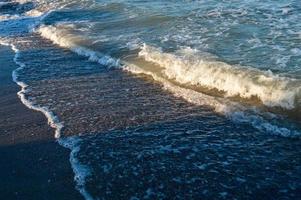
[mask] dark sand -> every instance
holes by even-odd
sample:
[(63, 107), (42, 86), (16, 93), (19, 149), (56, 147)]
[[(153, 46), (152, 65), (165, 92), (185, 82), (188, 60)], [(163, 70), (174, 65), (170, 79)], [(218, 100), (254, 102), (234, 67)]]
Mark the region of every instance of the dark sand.
[(57, 144), (54, 139), (54, 130), (48, 126), (47, 120), (43, 114), (29, 109), (24, 106), (19, 99), (16, 94), (20, 89), (11, 79), (12, 70), (18, 67), (12, 60), (14, 55), (10, 48), (1, 46), (0, 47), (0, 140), (0, 199), (84, 199), (75, 188), (75, 184), (73, 180), (73, 173), (69, 161), (69, 150), (62, 147)]

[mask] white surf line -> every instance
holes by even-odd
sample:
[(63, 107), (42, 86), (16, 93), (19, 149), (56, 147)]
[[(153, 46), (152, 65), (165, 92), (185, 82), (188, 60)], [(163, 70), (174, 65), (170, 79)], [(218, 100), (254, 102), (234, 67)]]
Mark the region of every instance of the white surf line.
[(60, 138), (62, 127), (63, 129), (63, 123), (59, 121), (57, 117), (46, 107), (42, 107), (40, 106), (34, 105), (34, 103), (27, 99), (25, 95), (27, 91), (29, 91), (28, 87), (30, 87), (25, 83), (23, 82), (18, 80), (18, 71), (22, 70), (25, 66), (25, 64), (21, 62), (18, 61), (19, 55), (19, 51), (16, 47), (15, 45), (7, 43), (0, 41), (0, 44), (6, 46), (11, 46), (11, 48), (15, 53), (15, 55), (13, 59), (16, 64), (20, 66), (12, 72), (12, 78), (15, 83), (21, 87), (21, 89), (17, 94), (23, 104), (30, 109), (38, 111), (43, 113), (46, 117), (50, 126), (55, 129), (55, 138)]
[[(55, 114), (46, 107), (43, 107), (35, 105), (34, 104), (34, 103), (27, 99), (25, 95), (27, 91), (29, 91), (28, 87), (30, 87), (25, 83), (23, 82), (18, 80), (18, 71), (22, 70), (25, 66), (25, 64), (19, 61), (18, 60), (19, 56), (19, 52), (20, 52), (15, 45), (8, 42), (4, 41), (0, 39), (0, 45), (6, 46), (10, 46), (11, 48), (15, 53), (15, 55), (13, 59), (14, 61), (19, 67), (12, 72), (12, 78), (15, 83), (21, 87), (21, 89), (17, 94), (23, 104), (30, 109), (38, 111), (43, 113), (46, 117), (50, 126), (55, 129), (55, 137), (56, 139), (60, 138), (62, 128), (64, 127), (62, 122), (59, 121), (58, 117), (54, 115)], [(35, 23), (32, 25), (35, 26), (51, 12), (51, 11), (42, 16), (40, 16), (39, 20)], [(31, 17), (26, 17), (29, 18)]]
[(27, 84), (23, 82), (18, 80), (18, 71), (22, 70), (26, 65), (18, 60), (20, 51), (17, 49), (15, 45), (4, 42), (0, 40), (0, 45), (6, 46), (10, 46), (15, 53), (13, 60), (19, 67), (12, 72), (12, 78), (14, 82), (22, 88), (17, 94), (23, 104), (30, 109), (41, 112), (47, 117), (48, 123), (51, 127), (55, 129), (55, 138), (58, 143), (65, 148), (68, 148), (70, 151), (70, 155), (69, 159), (74, 175), (74, 180), (76, 183), (76, 188), (80, 193), (86, 200), (93, 200), (94, 198), (86, 191), (85, 187), (85, 183), (86, 177), (90, 175), (90, 171), (88, 167), (81, 164), (76, 157), (76, 156), (80, 149), (78, 145), (80, 139), (75, 137), (65, 138), (61, 138), (61, 132), (64, 126), (62, 122), (61, 123), (56, 115), (46, 107), (37, 106), (32, 102), (26, 98), (25, 94), (29, 89)]
[(134, 74), (143, 74), (151, 76), (154, 80), (162, 84), (164, 89), (172, 93), (174, 96), (179, 97), (184, 99), (188, 102), (198, 106), (208, 106), (214, 109), (216, 113), (220, 113), (230, 120), (235, 123), (248, 123), (256, 129), (261, 132), (267, 132), (271, 134), (286, 137), (300, 137), (301, 135), (297, 130), (291, 130), (287, 128), (272, 124), (261, 116), (259, 116), (260, 112), (253, 109), (250, 109), (255, 113), (245, 113), (248, 109), (238, 103), (229, 101), (229, 100), (217, 98), (189, 89), (184, 88), (177, 86), (165, 79), (156, 75), (156, 74), (145, 70), (133, 64), (125, 63), (123, 70), (130, 72)]
[[(301, 133), (295, 130), (291, 130), (287, 128), (283, 127), (279, 127), (270, 123), (261, 117), (260, 116), (244, 114), (243, 111), (246, 109), (240, 109), (236, 110), (238, 103), (229, 103), (233, 106), (229, 106), (224, 103), (225, 99), (222, 101), (216, 101), (216, 99), (207, 95), (201, 94), (195, 91), (190, 90), (178, 89), (172, 83), (167, 84), (166, 81), (158, 77), (153, 73), (142, 70), (122, 60), (116, 59), (108, 55), (105, 55), (99, 52), (94, 51), (88, 48), (78, 45), (67, 38), (60, 31), (57, 27), (51, 26), (40, 26), (36, 31), (43, 37), (51, 41), (61, 47), (66, 48), (75, 53), (81, 56), (85, 56), (91, 61), (97, 62), (104, 65), (109, 65), (109, 67), (115, 67), (136, 74), (138, 69), (138, 74), (141, 73), (152, 76), (155, 81), (163, 83), (164, 87), (162, 88), (172, 92), (175, 96), (182, 97), (187, 101), (194, 104), (199, 105), (206, 105), (214, 108), (217, 112), (222, 114), (234, 122), (246, 123), (247, 122), (251, 125), (258, 130), (262, 132), (267, 132), (274, 135), (278, 135), (286, 137), (300, 137)], [(185, 95), (181, 94), (183, 91)], [(238, 108), (242, 108), (239, 105)]]
[[(30, 109), (41, 112), (46, 116), (48, 123), (51, 127), (55, 129), (55, 134), (54, 136), (59, 145), (70, 150), (69, 161), (71, 165), (72, 170), (74, 174), (74, 180), (76, 183), (76, 188), (80, 193), (86, 200), (95, 200), (87, 191), (85, 187), (85, 181), (87, 177), (91, 174), (88, 167), (81, 164), (76, 157), (80, 149), (78, 145), (81, 139), (77, 137), (63, 138), (61, 137), (61, 133), (64, 126), (62, 122), (60, 122), (57, 116), (51, 111), (47, 107), (43, 106), (34, 105), (34, 102), (30, 101), (31, 100), (26, 99), (26, 92), (30, 90), (28, 85), (23, 82), (18, 80), (18, 72), (24, 68), (25, 64), (19, 61), (18, 60), (20, 52), (15, 45), (8, 42), (3, 41), (0, 36), (0, 45), (6, 46), (10, 46), (15, 53), (13, 60), (19, 67), (12, 72), (12, 78), (15, 83), (21, 87), (21, 90), (17, 94), (23, 104)], [(38, 20), (29, 27), (30, 32), (33, 32), (34, 28), (38, 26), (42, 20), (48, 16), (54, 10), (50, 10), (44, 14), (40, 16), (23, 16), (19, 18), (35, 18)]]
[(73, 171), (75, 175), (74, 178), (75, 183), (76, 181), (76, 188), (80, 193), (86, 200), (94, 200), (94, 199), (88, 192), (85, 187), (86, 178), (91, 175), (91, 171), (89, 167), (80, 163), (76, 156), (79, 153), (80, 149), (79, 143), (81, 142), (81, 138), (74, 136), (73, 136), (65, 138), (61, 138), (57, 140), (60, 145), (66, 148), (70, 149), (70, 158), (69, 160)]

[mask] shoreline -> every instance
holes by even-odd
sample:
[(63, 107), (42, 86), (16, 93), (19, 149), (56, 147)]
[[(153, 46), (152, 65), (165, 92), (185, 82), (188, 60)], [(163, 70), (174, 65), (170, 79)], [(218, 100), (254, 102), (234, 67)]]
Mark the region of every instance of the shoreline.
[(20, 89), (18, 85), (12, 81), (12, 71), (19, 67), (13, 62), (14, 54), (10, 47), (4, 46), (0, 46), (0, 63), (3, 65), (0, 69), (1, 78), (0, 76), (0, 101), (1, 105), (0, 112), (0, 152), (1, 156), (0, 165), (0, 177), (2, 181), (0, 185), (0, 195), (9, 199), (54, 199), (58, 198), (69, 199), (84, 199), (75, 188), (74, 175), (69, 160), (70, 150), (59, 145), (55, 139), (54, 134), (55, 130), (49, 126), (43, 113), (27, 108), (20, 100), (16, 94)]

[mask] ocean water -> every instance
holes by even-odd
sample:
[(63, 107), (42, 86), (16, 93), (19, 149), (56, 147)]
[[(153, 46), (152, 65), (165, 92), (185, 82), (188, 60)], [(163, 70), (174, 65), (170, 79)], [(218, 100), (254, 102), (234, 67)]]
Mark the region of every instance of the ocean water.
[(301, 199), (301, 3), (296, 0), (277, 1), (241, 0), (220, 1), (166, 0), (143, 1), (139, 0), (65, 0), (1, 1), (0, 3), (0, 41), (2, 45), (10, 45), (16, 54), (14, 60), (20, 67), (13, 72), (13, 79), (22, 88), (18, 94), (25, 105), (46, 114), (49, 124), (56, 129), (55, 136), (60, 144), (71, 150), (70, 162), (74, 172), (77, 189), (85, 199), (276, 199)]

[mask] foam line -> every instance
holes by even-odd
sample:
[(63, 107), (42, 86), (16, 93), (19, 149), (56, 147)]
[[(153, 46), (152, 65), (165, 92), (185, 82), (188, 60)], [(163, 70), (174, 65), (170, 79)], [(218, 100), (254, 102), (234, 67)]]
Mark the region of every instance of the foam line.
[(23, 104), (30, 109), (38, 111), (43, 113), (46, 117), (50, 126), (55, 129), (55, 137), (60, 145), (66, 148), (70, 149), (70, 158), (69, 160), (73, 171), (75, 175), (74, 178), (75, 182), (77, 183), (76, 188), (83, 196), (86, 200), (93, 200), (93, 197), (86, 191), (85, 186), (85, 179), (90, 175), (90, 171), (88, 167), (83, 165), (77, 160), (76, 156), (80, 150), (79, 143), (80, 139), (75, 136), (67, 138), (61, 137), (61, 132), (64, 126), (62, 122), (61, 123), (56, 115), (46, 107), (34, 105), (35, 104), (26, 98), (26, 94), (29, 90), (29, 86), (23, 82), (18, 80), (18, 72), (24, 68), (25, 64), (19, 61), (18, 60), (20, 52), (15, 45), (5, 42), (0, 39), (0, 45), (7, 46), (11, 46), (12, 50), (15, 52), (14, 61), (20, 67), (12, 72), (12, 77), (13, 81), (17, 83), (21, 88), (21, 89), (17, 94)]
[(27, 107), (33, 110), (35, 110), (43, 113), (46, 117), (50, 126), (55, 129), (55, 138), (60, 138), (62, 127), (63, 129), (63, 123), (59, 121), (57, 117), (46, 107), (42, 107), (40, 106), (34, 105), (34, 103), (27, 99), (25, 95), (28, 90), (29, 92), (29, 86), (25, 83), (21, 81), (18, 80), (18, 72), (23, 69), (24, 69), (25, 65), (24, 63), (18, 61), (19, 55), (19, 51), (16, 47), (15, 45), (0, 41), (0, 45), (10, 46), (15, 53), (15, 55), (13, 59), (14, 61), (19, 67), (12, 72), (12, 78), (15, 83), (21, 87), (21, 89), (17, 94), (23, 104)]
[[(153, 72), (146, 70), (141, 67), (125, 61), (116, 61), (115, 59), (78, 45), (77, 42), (83, 39), (69, 33), (68, 29), (74, 29), (72, 24), (62, 24), (57, 27), (53, 26), (42, 26), (36, 30), (43, 37), (52, 41), (62, 47), (68, 48), (72, 51), (80, 55), (88, 57), (91, 60), (103, 64), (108, 64), (108, 66), (119, 67), (134, 74), (141, 73), (149, 75), (155, 80), (163, 84), (164, 88), (174, 94), (175, 96), (184, 98), (188, 102), (198, 105), (210, 106), (217, 112), (222, 114), (233, 121), (239, 123), (246, 123), (250, 124), (255, 128), (261, 131), (286, 137), (300, 137), (300, 132), (269, 123), (267, 120), (260, 116), (258, 112), (249, 113), (250, 110), (238, 103), (233, 102), (224, 98), (219, 98), (211, 96), (189, 89), (177, 86), (169, 81), (168, 78), (173, 79), (178, 79), (174, 77), (168, 72), (181, 76), (177, 82), (184, 83), (181, 79), (189, 75), (196, 77), (205, 72), (193, 71), (186, 69), (191, 65), (184, 60), (171, 54), (164, 53), (155, 48), (144, 45), (139, 55), (149, 61), (154, 62), (164, 68), (165, 66), (165, 74), (167, 78), (161, 76)], [(249, 91), (248, 87), (251, 87), (265, 98), (264, 104), (271, 106), (279, 105), (289, 109), (294, 107), (296, 97), (299, 93), (300, 87), (294, 90), (290, 90), (286, 91), (286, 85), (290, 80), (272, 75), (267, 77), (255, 70), (260, 80), (264, 82), (263, 87), (265, 89), (260, 89), (261, 85), (253, 84), (252, 80), (248, 79), (247, 71), (242, 71), (243, 76), (240, 75), (241, 70), (235, 71), (237, 69), (227, 64), (215, 61), (213, 64), (208, 63), (204, 66), (209, 67), (208, 71), (212, 72), (216, 71), (229, 73), (220, 75), (225, 75), (226, 86), (230, 88), (239, 89), (239, 83), (235, 84), (228, 82), (233, 79), (238, 81), (243, 78), (247, 78), (247, 83), (242, 85), (242, 90), (247, 93), (245, 97), (251, 97), (253, 93)], [(267, 86), (267, 83), (273, 82), (274, 78), (281, 83), (277, 90), (277, 85)], [(186, 55), (193, 52), (190, 50), (182, 52)], [(222, 64), (222, 70), (218, 70), (218, 64)], [(99, 62), (104, 59), (107, 62)], [(219, 81), (212, 81), (213, 84)], [(187, 67), (182, 69), (183, 65)]]
[(36, 31), (41, 34), (41, 36), (52, 41), (54, 43), (62, 47), (67, 48), (76, 53), (79, 55), (87, 57), (92, 61), (97, 62), (102, 65), (108, 66), (111, 67), (116, 67), (120, 65), (120, 61), (119, 59), (115, 59), (107, 55), (97, 52), (94, 51), (82, 46), (76, 44), (75, 40), (76, 41), (80, 40), (79, 38), (69, 33), (66, 29), (72, 27), (72, 25), (64, 25), (63, 27), (47, 26), (43, 26), (39, 27)]
[(267, 132), (271, 134), (286, 137), (299, 138), (301, 135), (301, 133), (296, 130), (291, 130), (287, 128), (283, 127), (279, 127), (278, 125), (272, 124), (261, 116), (260, 115), (264, 114), (256, 110), (245, 107), (238, 103), (227, 100), (223, 98), (213, 97), (193, 90), (180, 87), (172, 83), (166, 79), (159, 76), (155, 73), (147, 71), (140, 67), (129, 63), (124, 66), (124, 70), (128, 71), (135, 74), (143, 74), (151, 76), (154, 80), (160, 82), (163, 86), (164, 89), (172, 93), (174, 96), (183, 98), (190, 103), (201, 106), (208, 106), (214, 109), (218, 113), (222, 114), (235, 123), (244, 123), (251, 124), (253, 127), (262, 132)]
[(91, 171), (89, 167), (85, 165), (81, 164), (77, 158), (77, 154), (79, 153), (80, 149), (80, 145), (81, 139), (77, 136), (71, 136), (73, 137), (61, 138), (58, 140), (59, 144), (66, 148), (70, 149), (70, 158), (69, 160), (71, 164), (71, 166), (75, 175), (74, 178), (75, 182), (77, 183), (76, 188), (82, 195), (86, 200), (91, 200), (95, 199), (86, 191), (85, 184), (87, 177), (91, 175)]
[[(299, 109), (301, 98), (301, 80), (278, 76), (269, 71), (261, 71), (254, 68), (230, 65), (213, 59), (209, 59), (204, 56), (202, 57), (198, 51), (191, 49), (181, 49), (173, 53), (166, 53), (157, 48), (144, 44), (139, 52), (139, 56), (145, 60), (151, 62), (160, 66), (166, 78), (174, 80), (181, 84), (191, 85), (196, 87), (200, 86), (212, 90), (217, 90), (225, 95), (225, 97), (234, 97), (238, 96), (242, 98), (249, 99), (254, 97), (259, 99), (265, 106), (272, 107), (280, 107), (288, 110)], [(67, 48), (80, 55), (88, 57), (91, 61), (95, 61), (103, 65), (114, 67), (121, 66), (122, 61), (92, 50), (86, 47), (81, 46), (80, 43), (89, 43), (89, 39), (72, 33), (76, 27), (72, 24), (59, 24), (55, 26), (47, 26), (43, 25), (36, 30), (43, 37), (50, 40), (59, 46)]]
[(239, 96), (242, 98), (248, 98), (257, 97), (265, 105), (271, 107), (281, 107), (285, 109), (294, 109), (299, 106), (301, 95), (301, 84), (300, 80), (277, 76), (270, 71), (262, 71), (252, 68), (231, 65), (211, 59), (207, 59), (199, 55), (199, 52), (188, 49), (182, 49), (174, 53), (165, 53), (160, 49), (144, 44), (140, 51), (139, 56), (144, 58), (145, 60), (156, 64), (163, 68), (162, 72), (166, 75), (167, 78), (172, 79), (182, 84), (186, 84), (196, 86), (202, 86), (211, 89), (216, 89), (226, 94), (224, 95), (230, 97)]

